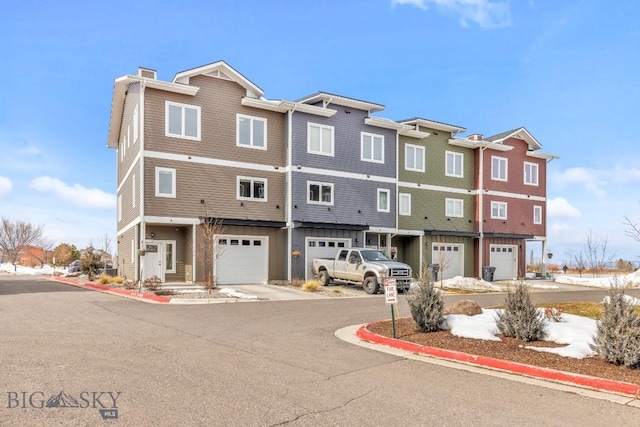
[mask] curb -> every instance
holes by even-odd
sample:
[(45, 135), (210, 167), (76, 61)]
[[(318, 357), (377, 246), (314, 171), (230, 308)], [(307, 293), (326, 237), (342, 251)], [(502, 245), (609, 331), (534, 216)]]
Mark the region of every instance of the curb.
[(82, 282), (56, 277), (46, 277), (50, 280), (53, 280), (62, 283), (78, 287), (91, 289), (114, 295), (127, 297), (146, 302), (161, 303), (165, 304), (170, 303), (172, 298), (164, 297), (151, 294), (141, 293), (136, 291), (117, 288), (112, 288), (103, 285), (87, 282)]
[(361, 325), (356, 332), (356, 336), (362, 340), (376, 344), (380, 344), (418, 354), (434, 357), (451, 361), (464, 363), (532, 377), (540, 379), (569, 384), (592, 389), (625, 395), (640, 400), (640, 385), (571, 373), (514, 362), (483, 356), (474, 355), (460, 352), (421, 345), (397, 339), (381, 336), (369, 331), (368, 326), (377, 322)]

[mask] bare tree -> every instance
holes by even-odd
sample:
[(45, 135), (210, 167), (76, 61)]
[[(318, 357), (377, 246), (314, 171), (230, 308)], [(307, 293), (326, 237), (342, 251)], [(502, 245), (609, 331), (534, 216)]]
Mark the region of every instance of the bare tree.
[(218, 236), (226, 233), (226, 228), (223, 224), (222, 219), (208, 215), (200, 218), (200, 227), (203, 233), (202, 246), (202, 253), (204, 257), (203, 261), (204, 265), (204, 273), (202, 285), (210, 295), (212, 290), (217, 288), (217, 278), (215, 268), (216, 262), (222, 255), (226, 246), (227, 241), (218, 241)]
[(625, 231), (625, 234), (638, 242), (640, 242), (640, 224), (632, 222), (630, 218), (627, 216), (625, 216), (624, 219), (626, 221), (622, 222), (628, 227)]
[(43, 267), (45, 262), (49, 262), (54, 246), (53, 242), (50, 240), (45, 238), (41, 238), (36, 241), (33, 245), (42, 251), (37, 250), (33, 252), (32, 256), (39, 262), (41, 267)]
[(587, 261), (583, 252), (581, 250), (577, 252), (579, 253), (573, 254), (573, 262), (574, 262), (579, 273), (579, 277), (582, 277), (582, 272), (586, 269)]
[(111, 239), (110, 239), (108, 234), (105, 233), (103, 237), (100, 242), (101, 248), (100, 248), (103, 253), (102, 261), (103, 263), (104, 268), (106, 268), (107, 261), (108, 262), (112, 262), (113, 257), (111, 243)]
[(591, 269), (593, 274), (598, 277), (606, 265), (613, 260), (615, 255), (609, 253), (608, 244), (608, 239), (606, 236), (601, 239), (593, 235), (591, 229), (587, 235), (586, 252), (586, 259), (588, 268)]
[(440, 246), (438, 251), (436, 251), (436, 256), (432, 260), (433, 264), (439, 265), (438, 266), (439, 273), (434, 276), (439, 277), (440, 284), (440, 288), (443, 288), (443, 283), (444, 271), (449, 268), (450, 264), (450, 257), (449, 253), (444, 250), (444, 246), (441, 246), (438, 244), (433, 244)]
[(2, 217), (0, 227), (0, 247), (5, 253), (9, 260), (14, 266), (14, 271), (17, 270), (17, 264), (20, 256), (27, 246), (31, 245), (43, 238), (44, 226), (40, 225), (35, 225), (22, 221), (13, 222), (6, 218)]

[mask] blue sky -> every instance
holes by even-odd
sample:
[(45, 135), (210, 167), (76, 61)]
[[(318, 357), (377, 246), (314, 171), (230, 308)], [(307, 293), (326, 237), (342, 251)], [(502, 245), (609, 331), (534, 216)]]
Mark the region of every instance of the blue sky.
[(555, 254), (554, 261), (563, 262), (568, 250), (583, 250), (589, 230), (600, 240), (608, 239), (609, 252), (619, 258), (638, 260), (640, 245), (625, 234), (624, 215), (640, 222), (640, 130), (636, 129), (640, 91), (640, 1), (624, 0), (613, 2), (590, 0), (423, 0), (279, 1), (239, 0), (171, 3), (147, 1), (47, 2), (4, 0), (0, 20), (0, 81), (0, 216), (44, 225), (47, 236), (56, 242), (69, 242), (81, 247), (101, 241), (106, 233), (115, 242), (116, 196), (115, 151), (106, 148), (113, 80), (120, 75), (136, 73), (138, 65), (156, 69), (161, 80), (172, 80), (174, 73), (223, 59), (263, 89), (267, 98), (294, 99), (322, 90), (387, 105), (378, 116), (395, 119), (419, 116), (466, 127), (469, 132), (488, 136), (524, 125), (542, 144), (544, 152), (561, 156), (548, 164), (548, 249)]

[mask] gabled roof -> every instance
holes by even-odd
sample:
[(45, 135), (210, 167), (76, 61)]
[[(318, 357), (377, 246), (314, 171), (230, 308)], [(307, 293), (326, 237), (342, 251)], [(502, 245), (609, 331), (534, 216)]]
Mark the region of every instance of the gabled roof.
[(259, 98), (264, 94), (264, 91), (224, 61), (221, 60), (210, 64), (183, 71), (176, 74), (172, 82), (175, 83), (189, 84), (189, 78), (200, 75), (211, 75), (215, 77), (226, 79), (236, 82), (241, 86), (246, 89), (248, 97)]
[(384, 110), (385, 106), (380, 104), (365, 101), (320, 91), (296, 101), (297, 102), (306, 103), (310, 104), (322, 101), (325, 107), (329, 104), (333, 104), (367, 111), (371, 112), (375, 112)]
[(438, 130), (455, 133), (464, 132), (466, 131), (466, 128), (459, 126), (431, 120), (418, 117), (402, 120), (398, 120), (399, 123), (412, 124), (427, 127)]
[(537, 150), (542, 148), (542, 145), (523, 127), (519, 127), (521, 128), (514, 129), (494, 135), (490, 137), (485, 138), (485, 140), (496, 143), (503, 143), (507, 139), (513, 137), (525, 141), (528, 145), (530, 150)]

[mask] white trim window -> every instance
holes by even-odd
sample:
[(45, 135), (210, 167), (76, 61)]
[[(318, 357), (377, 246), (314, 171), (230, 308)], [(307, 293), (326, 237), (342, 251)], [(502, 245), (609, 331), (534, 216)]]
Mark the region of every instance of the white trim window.
[(425, 172), (425, 150), (423, 146), (414, 145), (410, 144), (405, 144), (405, 169), (410, 171)]
[(136, 206), (136, 174), (133, 174), (132, 179), (132, 207), (135, 208)]
[(263, 150), (267, 150), (267, 119), (263, 118), (245, 115), (237, 113), (236, 116), (237, 127), (236, 125), (236, 145), (240, 147), (245, 147)]
[(361, 160), (364, 161), (378, 163), (384, 163), (384, 136), (365, 132), (361, 132)]
[(450, 217), (454, 217), (463, 218), (463, 200), (461, 199), (445, 198), (445, 216)]
[(399, 215), (411, 215), (411, 194), (409, 193), (399, 193)]
[(542, 222), (542, 206), (537, 205), (533, 207), (533, 223), (538, 225), (543, 223)]
[(446, 164), (445, 175), (453, 177), (463, 178), (463, 153), (456, 152), (450, 151), (446, 151)]
[(507, 169), (508, 167), (507, 158), (495, 156), (492, 156), (491, 176), (492, 180), (507, 181)]
[(538, 164), (534, 163), (524, 162), (524, 185), (538, 186)]
[(307, 126), (307, 153), (330, 156), (334, 156), (334, 127), (332, 126), (318, 124), (309, 122)]
[(267, 179), (250, 177), (238, 176), (237, 179), (237, 199), (242, 200), (266, 202), (267, 200)]
[(377, 212), (390, 212), (390, 203), (391, 193), (389, 189), (382, 189), (378, 188), (377, 191)]
[(491, 202), (491, 218), (494, 219), (501, 219), (506, 220), (507, 218), (507, 203), (505, 202)]
[(201, 107), (168, 101), (165, 101), (165, 136), (200, 141), (201, 137)]
[(165, 265), (165, 273), (176, 273), (176, 253), (175, 249), (176, 245), (176, 241), (164, 241)]
[(136, 106), (133, 113), (133, 123), (132, 121), (133, 127), (133, 144), (135, 145), (137, 142), (139, 138), (139, 112), (138, 105), (136, 105)]
[(119, 222), (122, 221), (122, 194), (118, 195), (117, 204), (117, 210), (118, 220)]
[(325, 183), (321, 182), (307, 181), (308, 195), (307, 203), (311, 204), (334, 205), (333, 199), (334, 200), (333, 194), (334, 194), (334, 183)]
[(176, 170), (171, 168), (157, 167), (155, 169), (155, 196), (157, 197), (176, 198)]

